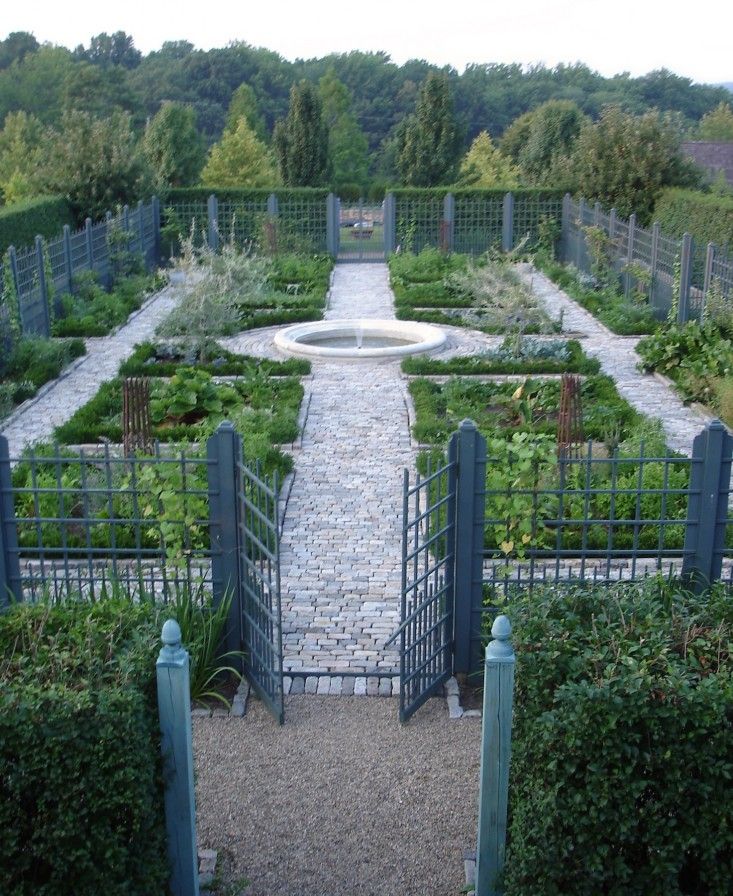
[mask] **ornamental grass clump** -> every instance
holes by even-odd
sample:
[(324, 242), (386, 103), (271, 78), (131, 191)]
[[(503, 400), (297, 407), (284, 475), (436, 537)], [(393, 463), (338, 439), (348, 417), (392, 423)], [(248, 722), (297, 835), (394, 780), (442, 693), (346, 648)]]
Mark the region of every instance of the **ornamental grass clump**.
[(454, 294), (466, 296), (471, 300), (471, 312), (462, 312), (463, 319), (492, 332), (530, 332), (551, 333), (557, 327), (537, 302), (528, 288), (524, 285), (511, 265), (504, 261), (492, 258), (481, 264), (470, 264), (465, 271), (454, 272), (447, 279), (447, 285)]

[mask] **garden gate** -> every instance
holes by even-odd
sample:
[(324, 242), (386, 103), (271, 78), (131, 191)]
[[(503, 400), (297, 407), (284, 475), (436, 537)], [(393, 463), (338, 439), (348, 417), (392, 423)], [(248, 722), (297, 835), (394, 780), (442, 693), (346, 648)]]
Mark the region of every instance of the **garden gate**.
[[(229, 422), (221, 423), (208, 445), (208, 459), (217, 461), (210, 471), (210, 476), (221, 470), (219, 482), (210, 482), (209, 494), (212, 544), (216, 543), (219, 550), (212, 557), (212, 580), (221, 593), (229, 589), (233, 593), (226, 645), (228, 650), (244, 652), (242, 666), (244, 673), (257, 693), (280, 724), (284, 722), (283, 675), (279, 542), (278, 484), (276, 475), (270, 483), (262, 474), (258, 466), (253, 469), (243, 462), (241, 437)], [(233, 471), (233, 480), (228, 475), (228, 471)]]
[(451, 442), (447, 463), (433, 470), (429, 466), (425, 477), (418, 474), (414, 483), (410, 482), (409, 470), (404, 470), (401, 605), (400, 626), (388, 640), (385, 647), (399, 639), (400, 667), (400, 720), (404, 722), (447, 681), (452, 673), (455, 540), (455, 511), (456, 469), (455, 437)]
[(339, 262), (385, 262), (384, 212), (382, 205), (365, 205), (361, 202), (353, 205), (343, 205), (338, 199), (338, 249), (337, 258)]
[[(720, 421), (712, 421), (694, 439), (690, 457), (645, 455), (642, 447), (634, 458), (600, 451), (589, 441), (582, 455), (561, 451), (552, 469), (491, 449), (472, 421), (465, 419), (450, 439), (447, 463), (411, 484), (406, 470), (404, 483), (401, 624), (388, 643), (399, 640), (401, 688), (400, 718), (404, 721), (453, 674), (470, 676), (481, 671), (489, 624), (515, 590), (540, 586), (606, 585), (621, 581), (639, 581), (651, 576), (680, 577), (690, 589), (700, 590), (719, 580), (733, 589), (733, 529), (731, 471), (733, 464), (733, 438)], [(502, 480), (493, 475), (500, 468), (509, 474)], [(530, 525), (522, 536), (518, 520)], [(521, 535), (522, 547), (510, 556)]]

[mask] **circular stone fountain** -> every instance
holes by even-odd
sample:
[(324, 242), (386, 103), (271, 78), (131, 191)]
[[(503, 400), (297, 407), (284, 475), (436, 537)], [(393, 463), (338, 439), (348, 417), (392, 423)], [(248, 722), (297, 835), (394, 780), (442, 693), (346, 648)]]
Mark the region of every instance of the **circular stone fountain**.
[(417, 322), (374, 319), (338, 319), (297, 324), (278, 332), (274, 338), (275, 346), (289, 354), (312, 358), (352, 360), (369, 359), (390, 359), (433, 350), (443, 345), (446, 339), (445, 333), (435, 326)]

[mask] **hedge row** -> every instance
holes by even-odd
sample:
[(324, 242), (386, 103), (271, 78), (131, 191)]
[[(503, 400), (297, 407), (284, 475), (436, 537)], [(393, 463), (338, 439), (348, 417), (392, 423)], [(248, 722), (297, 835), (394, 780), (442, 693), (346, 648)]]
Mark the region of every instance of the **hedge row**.
[(275, 194), (280, 202), (296, 200), (308, 200), (312, 201), (325, 200), (330, 192), (328, 188), (266, 188), (262, 189), (227, 187), (189, 187), (171, 189), (164, 195), (164, 202), (173, 205), (180, 202), (206, 202), (210, 195), (215, 195), (219, 202), (261, 202), (265, 205), (269, 195)]
[(505, 885), (506, 896), (651, 896), (729, 896), (733, 873), (733, 699), (733, 601), (724, 588), (695, 597), (669, 581), (591, 589), (547, 589), (513, 598), (508, 611), (513, 623), (517, 662), (510, 793), (510, 826)]
[(51, 239), (59, 237), (65, 224), (74, 225), (74, 219), (69, 202), (63, 196), (48, 196), (23, 201), (0, 210), (0, 253), (3, 253), (12, 245), (19, 249), (33, 245), (36, 235)]
[(448, 185), (439, 187), (423, 188), (397, 188), (391, 190), (396, 200), (423, 199), (441, 199), (450, 192), (456, 199), (482, 199), (487, 200), (502, 199), (507, 192), (511, 192), (515, 200), (532, 199), (561, 201), (566, 191), (561, 189), (553, 188), (526, 187), (516, 188), (510, 191), (503, 189), (475, 189), (455, 188)]
[(689, 232), (697, 243), (705, 245), (710, 241), (720, 247), (733, 248), (733, 198), (706, 194), (690, 190), (670, 188), (663, 191), (654, 208), (654, 219), (659, 222), (663, 233), (680, 238), (684, 232)]
[(168, 876), (159, 746), (159, 732), (154, 688), (158, 630), (152, 607), (112, 600), (93, 605), (79, 603), (63, 606), (17, 605), (0, 617), (0, 830), (0, 892), (19, 896), (164, 896)]

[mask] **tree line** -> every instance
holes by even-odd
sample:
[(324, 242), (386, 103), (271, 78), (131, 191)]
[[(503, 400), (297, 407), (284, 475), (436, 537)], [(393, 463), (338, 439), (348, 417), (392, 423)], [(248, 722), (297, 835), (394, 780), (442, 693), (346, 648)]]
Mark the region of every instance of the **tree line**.
[[(624, 73), (607, 79), (581, 64), (554, 67), (489, 64), (468, 66), (463, 73), (415, 59), (398, 67), (385, 53), (352, 52), (290, 63), (271, 51), (239, 42), (205, 52), (184, 41), (169, 42), (143, 57), (126, 33), (100, 34), (73, 50), (39, 42), (27, 32), (15, 32), (0, 42), (0, 187), (5, 204), (45, 192), (66, 194), (82, 213), (94, 213), (150, 191), (195, 184), (223, 186), (327, 185), (344, 195), (382, 194), (388, 184), (473, 186), (560, 185), (624, 208), (632, 200), (642, 214), (654, 199), (635, 195), (651, 177), (651, 191), (669, 184), (695, 185), (700, 177), (679, 154), (679, 141), (712, 133), (733, 136), (731, 95), (725, 88), (698, 84), (663, 69), (635, 79)], [(633, 159), (623, 177), (604, 170)]]

